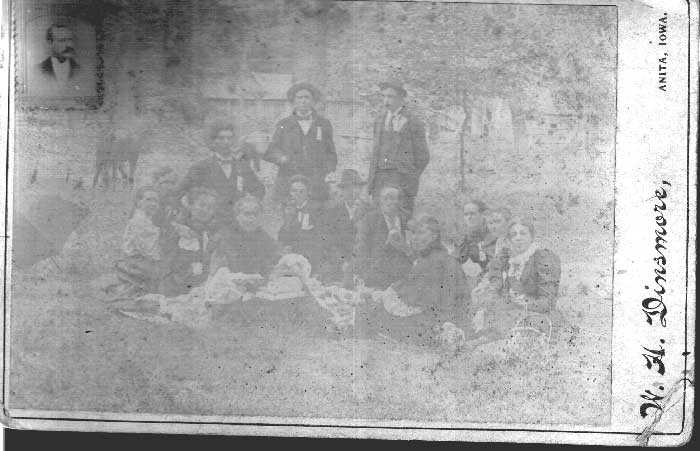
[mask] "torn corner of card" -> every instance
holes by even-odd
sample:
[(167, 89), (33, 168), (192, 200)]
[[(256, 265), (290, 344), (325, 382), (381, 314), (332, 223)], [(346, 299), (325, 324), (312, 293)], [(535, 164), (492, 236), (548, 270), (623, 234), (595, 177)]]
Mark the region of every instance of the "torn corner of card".
[(3, 157), (4, 314), (2, 424), (27, 429), (664, 446), (687, 444), (694, 429), (695, 268), (698, 94), (698, 2), (613, 0), (556, 2), (348, 1), (144, 1), (21, 0), (2, 4), (4, 53), (0, 73), (9, 115), (0, 117)]

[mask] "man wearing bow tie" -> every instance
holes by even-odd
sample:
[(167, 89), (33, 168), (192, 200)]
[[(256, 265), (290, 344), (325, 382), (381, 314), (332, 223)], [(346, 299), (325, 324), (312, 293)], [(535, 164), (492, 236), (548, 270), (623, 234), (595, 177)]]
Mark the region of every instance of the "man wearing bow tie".
[(73, 33), (71, 29), (64, 25), (60, 25), (54, 24), (48, 28), (46, 36), (51, 48), (51, 55), (40, 63), (40, 68), (42, 73), (64, 86), (75, 76), (80, 67), (76, 59)]
[(297, 174), (289, 179), (290, 190), (289, 199), (285, 208), (284, 222), (279, 232), (279, 241), (285, 251), (302, 255), (308, 259), (314, 273), (318, 272), (323, 250), (322, 243), (321, 205), (310, 197), (312, 183), (307, 177)]
[(216, 221), (217, 227), (226, 226), (233, 223), (233, 207), (236, 201), (245, 195), (250, 194), (261, 200), (265, 194), (264, 186), (252, 170), (251, 163), (245, 148), (246, 144), (237, 147), (235, 140), (235, 130), (231, 124), (217, 124), (212, 127), (210, 134), (210, 148), (212, 156), (195, 164), (190, 169), (177, 190), (178, 199), (193, 188), (199, 186), (214, 190), (217, 194), (217, 206)]
[(265, 156), (266, 160), (279, 166), (275, 188), (275, 199), (282, 202), (289, 194), (289, 178), (297, 174), (304, 175), (311, 182), (310, 195), (313, 200), (326, 201), (329, 196), (325, 179), (326, 175), (336, 170), (337, 158), (333, 137), (333, 131), (330, 121), (319, 114), (314, 108), (321, 96), (320, 90), (308, 83), (298, 83), (290, 88), (287, 94), (290, 103), (294, 109), (293, 113), (278, 123)]
[(399, 82), (386, 82), (380, 84), (381, 93), (385, 110), (376, 120), (374, 128), (374, 138), (373, 153), (370, 165), (368, 185), (369, 194), (375, 196), (384, 186), (391, 185), (400, 187), (404, 196), (403, 208), (411, 215), (413, 211), (415, 198), (418, 192), (420, 176), (429, 162), (429, 157), (424, 124), (405, 107), (404, 103), (407, 92)]
[(366, 286), (384, 289), (407, 274), (411, 267), (411, 259), (408, 255), (408, 248), (406, 242), (406, 228), (408, 219), (401, 207), (401, 188), (394, 186), (386, 185), (377, 194), (379, 199), (378, 208), (368, 212), (359, 222), (357, 226), (357, 236), (353, 258), (353, 273), (359, 275), (365, 282)]

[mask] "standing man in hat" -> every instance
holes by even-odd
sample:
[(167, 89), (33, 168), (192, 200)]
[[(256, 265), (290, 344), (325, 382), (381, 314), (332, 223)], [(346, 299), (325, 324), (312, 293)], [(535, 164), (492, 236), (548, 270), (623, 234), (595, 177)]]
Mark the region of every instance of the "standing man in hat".
[(429, 162), (429, 157), (424, 124), (405, 107), (404, 103), (407, 93), (400, 83), (390, 81), (381, 83), (380, 87), (385, 111), (377, 119), (374, 126), (374, 138), (373, 153), (370, 165), (368, 185), (369, 194), (374, 195), (387, 185), (399, 186), (403, 192), (404, 200), (404, 207), (410, 215), (413, 211), (415, 199), (418, 191), (420, 177)]
[(330, 122), (315, 111), (314, 107), (321, 97), (320, 91), (314, 86), (308, 83), (298, 83), (289, 89), (287, 96), (294, 109), (292, 115), (281, 120), (277, 125), (264, 159), (279, 166), (275, 189), (275, 197), (279, 202), (289, 195), (289, 177), (298, 174), (303, 175), (311, 181), (311, 199), (325, 201), (328, 197), (328, 191), (325, 181), (326, 175), (336, 170), (337, 158), (333, 137), (333, 131)]

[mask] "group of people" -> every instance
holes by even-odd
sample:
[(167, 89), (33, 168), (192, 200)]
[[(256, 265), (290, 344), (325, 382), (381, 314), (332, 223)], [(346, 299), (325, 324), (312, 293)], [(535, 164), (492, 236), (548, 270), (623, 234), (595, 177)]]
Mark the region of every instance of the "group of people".
[(313, 109), (321, 94), (314, 86), (304, 82), (291, 87), (287, 96), (295, 111), (278, 123), (264, 159), (279, 167), (271, 198), (282, 214), (282, 223), (276, 239), (263, 230), (263, 202), (265, 187), (256, 174), (257, 154), (249, 145), (237, 145), (234, 126), (220, 123), (211, 128), (210, 141), (211, 157), (193, 165), (181, 180), (169, 167), (155, 171), (151, 184), (136, 191), (134, 211), (124, 233), (123, 256), (115, 266), (127, 293), (159, 293), (169, 296), (184, 294), (203, 283), (222, 266), (233, 272), (268, 275), (281, 256), (290, 253), (304, 255), (311, 265), (314, 275), (326, 284), (342, 285), (351, 289), (362, 283), (367, 287), (392, 292), (401, 308), (367, 303), (360, 311), (358, 328), (370, 334), (387, 334), (410, 340), (429, 341), (443, 324), (451, 323), (475, 336), (495, 338), (502, 337), (530, 311), (553, 318), (561, 269), (556, 255), (536, 244), (533, 224), (513, 218), (506, 208), (488, 208), (477, 200), (463, 205), (467, 233), (459, 248), (450, 252), (443, 244), (440, 221), (430, 216), (412, 217), (421, 174), (430, 160), (423, 125), (404, 105), (406, 92), (398, 82), (380, 84), (386, 110), (375, 122), (373, 154), (367, 182), (353, 169), (344, 169), (333, 196), (326, 176), (338, 169), (331, 122)]

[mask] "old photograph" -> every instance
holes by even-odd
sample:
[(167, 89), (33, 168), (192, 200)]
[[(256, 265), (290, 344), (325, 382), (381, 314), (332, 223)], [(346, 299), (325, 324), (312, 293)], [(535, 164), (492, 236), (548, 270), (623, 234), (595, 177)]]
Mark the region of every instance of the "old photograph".
[[(291, 435), (327, 435), (323, 427), (393, 428), (398, 439), (402, 428), (527, 431), (604, 432), (616, 429), (615, 339), (626, 317), (615, 312), (620, 225), (620, 161), (633, 163), (618, 141), (618, 95), (624, 20), (617, 2), (553, 4), (402, 1), (250, 0), (28, 0), (13, 2), (15, 107), (11, 120), (7, 241), (4, 405), (12, 419), (107, 420), (241, 424), (272, 425), (298, 427)], [(635, 420), (650, 419), (667, 404), (634, 395)], [(664, 351), (651, 352), (651, 343), (639, 371), (658, 366)], [(650, 325), (665, 320), (658, 303), (645, 302)], [(655, 188), (680, 191), (680, 180), (657, 179)], [(550, 440), (538, 435), (516, 441)]]
[(95, 107), (98, 100), (99, 63), (97, 32), (94, 24), (74, 2), (56, 2), (26, 1), (23, 9), (17, 9), (21, 17), (22, 49), (16, 56), (22, 60), (17, 82), (27, 107), (39, 108), (78, 108)]

